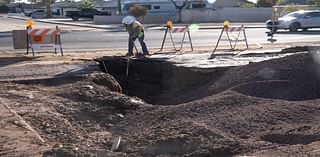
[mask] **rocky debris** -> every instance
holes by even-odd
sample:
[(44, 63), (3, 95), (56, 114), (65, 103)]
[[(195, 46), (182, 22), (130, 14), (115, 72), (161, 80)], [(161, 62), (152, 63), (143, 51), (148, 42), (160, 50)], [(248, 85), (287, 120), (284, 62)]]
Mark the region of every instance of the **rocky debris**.
[(110, 91), (114, 91), (120, 93), (122, 93), (122, 89), (120, 85), (113, 76), (110, 75), (105, 73), (101, 73), (95, 72), (97, 73), (93, 73), (89, 75), (89, 79), (91, 79), (95, 84), (104, 86), (108, 87)]

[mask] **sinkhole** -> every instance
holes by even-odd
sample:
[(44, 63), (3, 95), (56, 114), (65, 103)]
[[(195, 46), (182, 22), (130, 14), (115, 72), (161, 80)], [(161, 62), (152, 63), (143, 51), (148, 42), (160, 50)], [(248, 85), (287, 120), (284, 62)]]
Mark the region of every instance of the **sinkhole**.
[(158, 105), (174, 105), (178, 102), (181, 103), (191, 101), (195, 99), (181, 100), (175, 100), (177, 96), (188, 93), (198, 87), (199, 87), (220, 76), (227, 68), (202, 69), (178, 66), (171, 62), (159, 59), (152, 59), (144, 58), (130, 59), (123, 57), (116, 57), (103, 57), (98, 60), (101, 70), (114, 76), (117, 80), (123, 89), (124, 93), (130, 96), (136, 96), (151, 104)]

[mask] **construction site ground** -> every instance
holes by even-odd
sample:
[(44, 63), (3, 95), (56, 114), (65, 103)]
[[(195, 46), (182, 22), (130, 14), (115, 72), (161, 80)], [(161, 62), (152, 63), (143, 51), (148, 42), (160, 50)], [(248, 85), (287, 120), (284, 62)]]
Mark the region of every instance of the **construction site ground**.
[[(36, 57), (14, 52), (0, 52), (0, 156), (10, 157), (15, 156), (100, 156), (156, 156), (160, 157), (185, 156), (312, 156), (320, 156), (320, 76), (320, 55), (317, 47), (292, 47), (281, 51), (284, 45), (273, 46), (268, 45), (261, 49), (238, 52), (225, 52), (213, 59), (208, 59), (209, 53), (205, 52), (171, 53), (154, 54), (147, 58), (135, 58), (113, 57), (125, 55), (125, 51), (83, 52), (69, 52), (62, 56), (49, 53), (36, 53)], [(111, 75), (127, 69), (110, 69), (111, 66), (101, 64), (111, 58), (129, 63), (128, 72), (121, 72), (121, 75)], [(155, 79), (158, 71), (167, 73), (160, 75), (169, 80)], [(140, 76), (134, 72), (148, 71)], [(137, 66), (141, 70), (131, 70)], [(173, 67), (169, 72), (167, 67)]]

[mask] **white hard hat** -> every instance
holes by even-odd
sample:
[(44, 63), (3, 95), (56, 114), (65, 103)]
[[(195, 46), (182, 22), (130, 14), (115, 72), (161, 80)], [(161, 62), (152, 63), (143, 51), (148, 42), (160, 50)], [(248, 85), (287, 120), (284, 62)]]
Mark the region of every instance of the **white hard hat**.
[(135, 17), (131, 16), (127, 16), (123, 18), (122, 21), (123, 24), (127, 24), (128, 25), (134, 22), (135, 21)]

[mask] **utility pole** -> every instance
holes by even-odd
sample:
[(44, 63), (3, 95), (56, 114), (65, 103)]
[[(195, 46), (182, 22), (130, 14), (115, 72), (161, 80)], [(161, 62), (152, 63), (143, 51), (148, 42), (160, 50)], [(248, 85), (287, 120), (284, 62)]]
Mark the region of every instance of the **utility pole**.
[(118, 14), (121, 15), (122, 15), (121, 6), (121, 0), (117, 0), (118, 4)]

